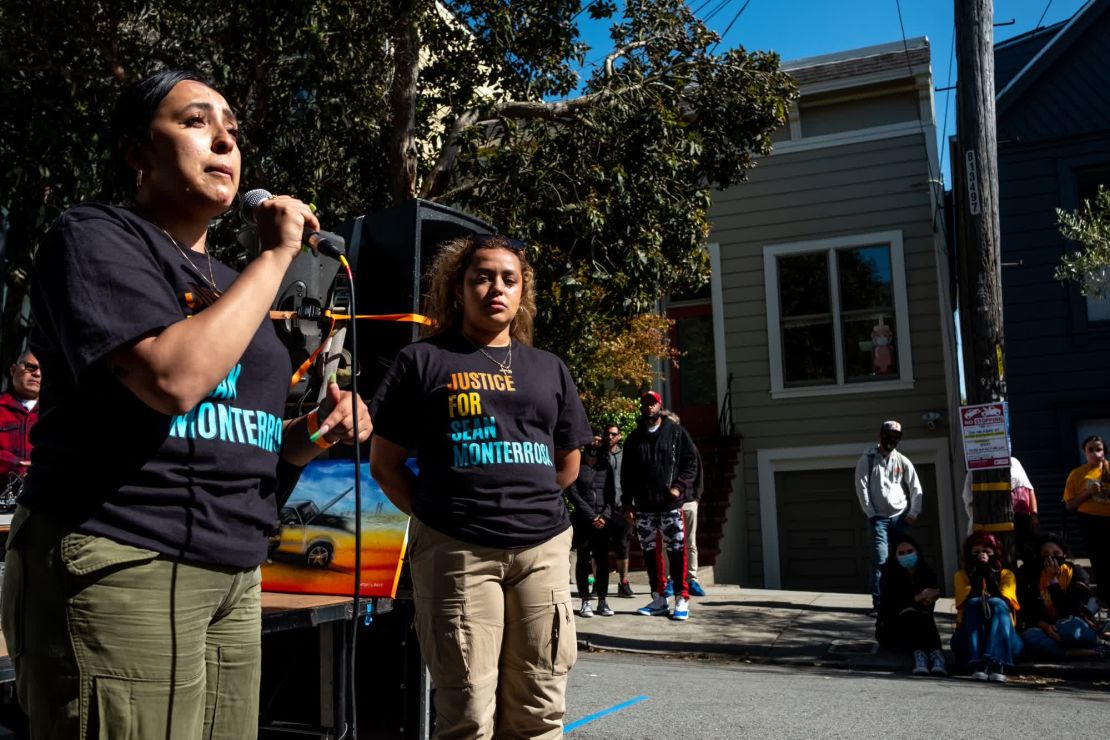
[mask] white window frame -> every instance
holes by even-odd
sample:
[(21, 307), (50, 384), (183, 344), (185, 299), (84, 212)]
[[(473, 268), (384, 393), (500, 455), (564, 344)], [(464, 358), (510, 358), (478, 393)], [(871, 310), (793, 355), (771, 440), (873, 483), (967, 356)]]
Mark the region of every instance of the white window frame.
[[(895, 391), (912, 389), (914, 384), (902, 231), (896, 230), (791, 243), (763, 246), (771, 394), (772, 399), (785, 399)], [(830, 297), (833, 320), (836, 370), (836, 383), (802, 387), (785, 387), (783, 380), (783, 367), (778, 264), (779, 256), (825, 251), (830, 257), (830, 276), (833, 272), (835, 249), (874, 246), (884, 244), (890, 247), (892, 289), (894, 302), (899, 376), (889, 380), (846, 383), (844, 373), (839, 281), (830, 281)]]

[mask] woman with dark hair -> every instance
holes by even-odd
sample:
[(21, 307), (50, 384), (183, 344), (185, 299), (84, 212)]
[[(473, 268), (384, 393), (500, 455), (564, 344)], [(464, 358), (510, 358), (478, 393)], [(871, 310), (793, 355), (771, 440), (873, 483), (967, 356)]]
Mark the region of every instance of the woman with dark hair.
[(1089, 577), (1083, 568), (1067, 559), (1066, 549), (1061, 539), (1054, 534), (1048, 533), (1038, 539), (1037, 557), (1024, 564), (1017, 573), (1018, 595), (1024, 629), (1021, 636), (1027, 648), (1038, 657), (1054, 659), (1081, 657), (1097, 657), (1107, 654), (1106, 648), (1101, 645), (1087, 606), (1092, 594), (1089, 585)]
[[(420, 648), (436, 685), (436, 738), (561, 738), (568, 672), (576, 658), (576, 637), (569, 585), (570, 525), (561, 492), (578, 477), (580, 448), (593, 440), (578, 393), (565, 365), (555, 356), (530, 346), (535, 304), (534, 276), (521, 242), (494, 234), (460, 238), (442, 245), (432, 267), (425, 313), (437, 321), (430, 337), (401, 350), (372, 401), (376, 433), (371, 449), (372, 473), (392, 502), (412, 517), (410, 524), (411, 570)], [(416, 452), (418, 474), (405, 465), (411, 450)]]
[(963, 551), (964, 567), (955, 574), (956, 629), (952, 639), (952, 648), (958, 663), (968, 665), (973, 669), (972, 678), (984, 681), (1005, 682), (1004, 667), (1013, 665), (1023, 646), (1015, 628), (1019, 606), (1014, 574), (1001, 565), (1001, 545), (992, 534), (977, 531), (965, 540)]
[[(300, 252), (303, 229), (319, 227), (308, 206), (288, 196), (276, 197), (257, 208), (261, 253), (240, 275), (208, 253), (208, 224), (231, 207), (239, 184), (238, 122), (225, 99), (195, 73), (167, 70), (148, 77), (123, 93), (116, 107), (111, 138), (118, 177), (132, 197), (127, 208), (89, 203), (68, 209), (51, 229), (37, 252), (31, 298), (35, 324), (30, 345), (43, 366), (42, 415), (34, 431), (33, 465), (11, 527), (3, 586), (3, 629), (16, 673), (19, 702), (29, 715), (32, 737), (93, 737), (254, 738), (257, 732), (261, 618), (259, 565), (266, 556), (267, 535), (276, 523), (277, 464), (303, 465), (333, 443), (353, 440), (352, 399), (332, 385), (322, 407), (299, 419), (281, 420), (292, 367), (267, 315), (290, 261)], [(361, 437), (371, 430), (365, 406), (358, 407)]]
[[(1106, 447), (1103, 439), (1096, 434), (1084, 439), (1082, 447), (1087, 462), (1071, 471), (1066, 481), (1063, 499), (1068, 512), (1078, 512), (1078, 520), (1084, 543), (1090, 558), (1096, 581), (1100, 583), (1110, 583), (1110, 463), (1106, 458)], [(1106, 604), (1104, 596), (1099, 598)]]
[(913, 656), (913, 675), (947, 676), (941, 642), (934, 616), (935, 603), (940, 594), (936, 574), (922, 558), (918, 544), (911, 536), (902, 534), (892, 542), (888, 559), (881, 567), (880, 597), (876, 627), (876, 639), (883, 648), (898, 652), (910, 652)]
[[(595, 443), (585, 446), (578, 479), (565, 491), (570, 505), (576, 555), (575, 575), (581, 602), (579, 616), (590, 619), (595, 613), (591, 601), (591, 581), (598, 597), (596, 613), (602, 616), (614, 616), (614, 612), (607, 603), (609, 582), (608, 553), (615, 522), (621, 518), (617, 509), (616, 476), (610, 465), (608, 455), (604, 454), (597, 442), (599, 436), (595, 435)], [(596, 573), (596, 581), (590, 573)]]

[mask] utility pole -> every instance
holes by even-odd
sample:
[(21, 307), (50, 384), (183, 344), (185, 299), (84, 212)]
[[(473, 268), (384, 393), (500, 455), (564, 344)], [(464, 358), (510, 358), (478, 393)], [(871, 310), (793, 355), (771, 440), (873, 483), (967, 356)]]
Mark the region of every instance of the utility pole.
[[(993, 34), (993, 0), (954, 0), (957, 68), (957, 153), (952, 159), (956, 172), (953, 183), (957, 213), (957, 235), (962, 277), (960, 294), (969, 404), (1006, 401), (1005, 356), (1001, 272)], [(972, 477), (974, 530), (992, 532), (1004, 545), (1003, 561), (1014, 564), (1014, 545), (1010, 474), (1009, 467), (974, 471)]]

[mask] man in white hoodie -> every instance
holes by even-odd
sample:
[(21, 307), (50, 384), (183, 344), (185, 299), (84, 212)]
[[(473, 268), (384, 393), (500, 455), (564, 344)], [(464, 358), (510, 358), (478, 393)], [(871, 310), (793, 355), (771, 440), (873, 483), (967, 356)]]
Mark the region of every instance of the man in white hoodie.
[(872, 543), (872, 569), (871, 586), (873, 610), (878, 610), (881, 567), (888, 557), (888, 544), (891, 536), (900, 533), (908, 533), (911, 526), (916, 523), (922, 509), (923, 491), (914, 467), (910, 460), (895, 450), (902, 437), (902, 427), (898, 421), (889, 420), (882, 423), (878, 445), (866, 449), (856, 465), (856, 490), (861, 507), (869, 519), (869, 527)]

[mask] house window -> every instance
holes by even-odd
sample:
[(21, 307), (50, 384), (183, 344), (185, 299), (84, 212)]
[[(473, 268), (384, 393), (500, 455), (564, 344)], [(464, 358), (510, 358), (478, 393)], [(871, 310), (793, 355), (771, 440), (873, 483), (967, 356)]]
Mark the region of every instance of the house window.
[(764, 254), (772, 396), (783, 398), (913, 387), (901, 232), (880, 233), (765, 247)]

